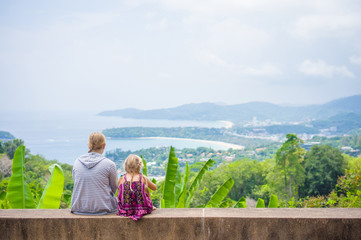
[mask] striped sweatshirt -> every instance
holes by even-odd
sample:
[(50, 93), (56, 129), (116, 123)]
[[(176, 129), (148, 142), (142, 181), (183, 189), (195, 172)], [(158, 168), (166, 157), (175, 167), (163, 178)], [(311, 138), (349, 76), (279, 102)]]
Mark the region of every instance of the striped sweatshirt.
[(77, 214), (92, 214), (99, 215), (113, 213), (117, 212), (117, 201), (115, 195), (117, 188), (117, 173), (115, 163), (98, 153), (92, 152), (91, 153), (85, 154), (76, 159), (73, 168), (73, 174), (74, 186), (71, 207), (71, 212)]

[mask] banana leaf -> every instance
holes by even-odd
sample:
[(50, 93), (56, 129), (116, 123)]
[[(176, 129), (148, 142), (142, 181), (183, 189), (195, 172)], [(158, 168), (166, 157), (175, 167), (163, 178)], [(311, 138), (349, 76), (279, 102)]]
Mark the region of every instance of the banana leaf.
[(178, 201), (176, 207), (177, 208), (185, 208), (185, 202), (187, 194), (187, 184), (189, 177), (189, 169), (188, 162), (186, 162), (185, 170), (184, 175), (182, 180), (182, 184), (180, 193), (178, 197)]
[(243, 197), (241, 197), (241, 199), (235, 204), (234, 208), (247, 208), (246, 201), (247, 200)]
[(265, 204), (263, 199), (261, 198), (259, 198), (256, 205), (256, 208), (265, 208)]
[(205, 205), (203, 204), (201, 205), (199, 205), (194, 208), (205, 208)]
[(0, 200), (4, 200), (6, 196), (6, 192), (5, 191), (1, 191), (0, 196)]
[(270, 200), (269, 205), (268, 203), (268, 208), (278, 208), (278, 197), (276, 195), (272, 194)]
[(181, 191), (182, 193), (186, 188), (187, 190), (187, 184), (189, 177), (189, 171), (190, 171), (189, 167), (188, 162), (186, 162), (184, 175), (183, 177)]
[(195, 192), (202, 178), (206, 171), (212, 167), (214, 167), (213, 166), (215, 162), (211, 159), (209, 159), (200, 170), (197, 175), (194, 179), (188, 191), (188, 195), (186, 201), (186, 207), (189, 208)]
[(187, 194), (187, 189), (184, 189), (181, 193), (178, 199), (177, 206), (176, 204), (176, 208), (185, 208), (185, 202)]
[(143, 175), (147, 176), (147, 164), (145, 160), (141, 154), (140, 158), (141, 157), (143, 164)]
[(7, 198), (11, 207), (11, 208), (18, 209), (35, 208), (35, 203), (32, 194), (28, 185), (25, 180), (24, 169), (25, 171), (25, 146), (21, 145), (16, 150), (14, 155), (12, 169), (12, 173), (7, 189)]
[(63, 193), (64, 185), (64, 176), (62, 168), (57, 164), (52, 164), (49, 168), (51, 175), (44, 190), (37, 207), (39, 209), (58, 209), (60, 206), (61, 198)]
[(161, 208), (165, 208), (165, 203), (164, 199), (161, 199)]
[(228, 203), (226, 200), (222, 202), (219, 206), (219, 208), (228, 208)]
[(182, 178), (181, 174), (178, 169), (177, 172), (175, 182), (175, 205), (177, 205), (178, 201), (179, 198), (181, 194), (182, 182)]
[(164, 187), (163, 197), (164, 203), (164, 208), (174, 208), (176, 203), (175, 194), (175, 190), (176, 180), (178, 169), (179, 164), (178, 163), (178, 159), (175, 155), (175, 151), (173, 147), (170, 147), (170, 151), (168, 161), (165, 180)]
[(221, 204), (223, 200), (228, 194), (231, 188), (233, 187), (234, 183), (233, 179), (231, 178), (229, 178), (214, 194), (211, 198), (206, 205), (206, 208), (217, 208)]

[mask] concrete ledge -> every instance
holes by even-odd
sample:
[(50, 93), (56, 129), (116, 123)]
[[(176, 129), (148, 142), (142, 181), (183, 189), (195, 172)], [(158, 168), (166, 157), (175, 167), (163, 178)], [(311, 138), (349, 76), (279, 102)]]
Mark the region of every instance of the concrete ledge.
[(231, 239), (361, 239), (361, 209), (159, 209), (144, 217), (139, 222), (134, 222), (130, 219), (115, 215), (97, 216), (72, 215), (69, 210), (49, 210), (15, 209), (13, 210), (0, 210), (0, 239), (126, 239), (222, 239), (226, 240)]

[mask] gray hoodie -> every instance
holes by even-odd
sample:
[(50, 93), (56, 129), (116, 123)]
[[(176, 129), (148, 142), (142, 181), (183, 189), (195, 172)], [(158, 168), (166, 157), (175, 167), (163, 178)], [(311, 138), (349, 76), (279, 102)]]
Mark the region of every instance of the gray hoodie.
[(117, 188), (117, 173), (115, 163), (98, 153), (92, 152), (91, 153), (85, 154), (76, 159), (73, 168), (73, 175), (74, 185), (71, 208), (71, 212), (77, 214), (95, 214), (97, 215), (113, 213), (117, 212), (117, 201), (115, 195)]

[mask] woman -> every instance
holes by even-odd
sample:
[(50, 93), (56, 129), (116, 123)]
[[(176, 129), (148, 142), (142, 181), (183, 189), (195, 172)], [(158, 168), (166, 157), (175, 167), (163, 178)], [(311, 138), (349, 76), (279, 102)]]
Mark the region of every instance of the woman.
[(71, 208), (71, 212), (75, 214), (91, 214), (98, 215), (116, 213), (117, 211), (117, 201), (115, 195), (117, 188), (117, 172), (115, 163), (102, 155), (105, 147), (105, 138), (103, 134), (98, 132), (92, 132), (89, 137), (89, 141), (88, 145), (89, 149), (88, 153), (79, 157), (75, 162), (73, 168), (73, 175), (74, 185)]

